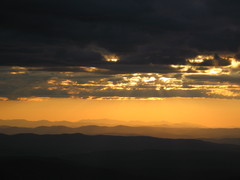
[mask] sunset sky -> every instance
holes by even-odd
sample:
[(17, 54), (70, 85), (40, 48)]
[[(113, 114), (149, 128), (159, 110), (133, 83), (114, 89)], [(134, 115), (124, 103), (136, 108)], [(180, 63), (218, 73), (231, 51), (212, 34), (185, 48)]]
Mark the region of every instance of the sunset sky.
[(141, 125), (182, 124), (186, 126), (203, 127), (218, 127), (225, 128), (240, 127), (240, 55), (239, 51), (240, 43), (240, 2), (223, 0), (169, 0), (165, 1), (151, 0), (125, 0), (119, 1), (101, 0), (73, 0), (65, 1), (43, 0), (27, 1), (8, 0), (1, 5), (1, 13), (5, 15), (0, 25), (0, 119), (7, 120), (15, 119), (61, 121), (97, 120), (102, 121), (112, 121), (112, 125)]

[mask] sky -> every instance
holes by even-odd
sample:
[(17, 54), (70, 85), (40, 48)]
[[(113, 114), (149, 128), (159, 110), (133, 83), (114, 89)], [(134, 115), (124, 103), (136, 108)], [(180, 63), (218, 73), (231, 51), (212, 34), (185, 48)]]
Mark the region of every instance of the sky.
[(240, 13), (238, 9), (240, 2), (223, 0), (150, 0), (101, 0), (67, 0), (38, 0), (30, 1), (4, 0), (1, 5), (0, 10), (2, 18), (0, 24), (0, 119), (17, 119), (58, 121), (59, 120), (76, 121), (86, 119), (103, 120), (111, 120), (117, 124), (130, 124), (137, 121), (142, 125), (156, 125), (162, 122), (175, 123), (183, 123), (209, 127), (240, 127), (240, 116), (238, 112), (240, 101)]

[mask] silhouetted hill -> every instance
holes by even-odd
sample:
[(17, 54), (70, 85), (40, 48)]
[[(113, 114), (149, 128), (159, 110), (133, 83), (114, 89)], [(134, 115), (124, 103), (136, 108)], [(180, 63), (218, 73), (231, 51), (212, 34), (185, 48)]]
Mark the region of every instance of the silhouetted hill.
[(123, 150), (127, 151), (146, 150), (179, 151), (232, 151), (236, 151), (240, 150), (240, 146), (217, 144), (206, 142), (199, 140), (177, 139), (162, 139), (150, 137), (136, 137), (106, 136), (102, 135), (94, 136), (89, 136), (81, 134), (74, 134), (52, 135), (18, 134), (20, 135), (0, 135), (0, 142), (1, 146), (0, 150), (1, 154), (14, 152), (17, 150), (22, 153), (36, 153), (36, 155), (43, 154), (48, 154), (50, 155), (88, 152), (103, 151)]
[(118, 180), (127, 179), (140, 178), (139, 176), (132, 173), (122, 172), (117, 169), (104, 168), (100, 167), (93, 167), (85, 165), (81, 163), (77, 163), (67, 160), (54, 157), (35, 157), (29, 156), (31, 157), (10, 157), (0, 158), (2, 166), (0, 170), (1, 174), (0, 175), (1, 180), (61, 180), (77, 180), (81, 179), (92, 180), (100, 180), (100, 178), (104, 178), (104, 180)]
[(104, 136), (106, 135), (91, 136), (79, 134), (46, 135), (26, 134), (20, 134), (16, 135), (0, 135), (0, 161), (3, 166), (0, 170), (0, 176), (1, 180), (12, 180), (19, 179), (30, 180), (46, 179), (44, 180), (65, 179), (79, 179), (98, 180), (102, 179), (109, 180), (131, 179), (146, 180), (164, 179), (165, 180), (178, 179), (189, 180), (237, 179), (240, 178), (239, 172), (240, 164), (240, 146), (217, 144), (199, 140), (177, 139), (162, 139), (150, 137), (138, 137)]
[(212, 139), (235, 138), (240, 138), (240, 128), (230, 129), (226, 129), (220, 128), (216, 129), (202, 128), (175, 128), (153, 127), (140, 127), (118, 126), (111, 127), (101, 126), (84, 126), (76, 128), (72, 128), (63, 126), (43, 126), (34, 128), (14, 127), (4, 126), (0, 126), (0, 133), (5, 134), (18, 134), (23, 133), (46, 134), (67, 134), (82, 133), (88, 135), (106, 135), (129, 136), (149, 136), (163, 138), (172, 138), (195, 139), (199, 139), (208, 138)]
[(221, 138), (223, 139), (219, 138), (221, 139), (202, 139), (205, 141), (213, 142), (214, 143), (227, 144), (231, 144), (240, 145), (240, 138)]

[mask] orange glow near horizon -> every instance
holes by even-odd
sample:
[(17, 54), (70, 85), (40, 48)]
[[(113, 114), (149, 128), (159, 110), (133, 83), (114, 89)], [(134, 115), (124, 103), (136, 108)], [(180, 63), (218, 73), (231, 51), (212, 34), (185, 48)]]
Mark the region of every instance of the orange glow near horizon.
[(158, 100), (154, 101), (146, 100), (141, 101), (135, 100), (89, 100), (65, 98), (54, 99), (52, 98), (41, 101), (0, 101), (0, 119), (8, 120), (13, 119), (40, 120), (60, 121), (64, 120), (69, 121), (76, 121), (89, 119), (103, 121), (106, 119), (118, 122), (113, 125), (133, 125), (135, 121), (139, 125), (157, 125), (162, 123), (160, 122), (167, 122), (171, 124), (178, 123), (195, 124), (200, 126), (198, 127), (207, 127), (214, 128), (218, 127), (223, 128), (227, 128), (240, 127), (239, 112), (240, 100), (215, 99), (197, 98), (166, 98), (162, 100)]

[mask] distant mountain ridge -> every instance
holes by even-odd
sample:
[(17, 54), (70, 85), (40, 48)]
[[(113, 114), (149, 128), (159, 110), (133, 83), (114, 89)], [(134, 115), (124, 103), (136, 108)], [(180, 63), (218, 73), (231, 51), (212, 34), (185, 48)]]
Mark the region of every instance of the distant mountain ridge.
[[(0, 126), (9, 126), (20, 127), (24, 127), (33, 128), (41, 126), (61, 126), (72, 127), (76, 127), (90, 125), (96, 125), (94, 124), (102, 125), (106, 125), (110, 126), (113, 125), (112, 123), (117, 123), (118, 121), (109, 120), (105, 119), (101, 120), (97, 123), (97, 120), (83, 120), (74, 122), (68, 121), (52, 121), (44, 120), (32, 121), (21, 119), (15, 119), (13, 120), (0, 120)], [(101, 123), (101, 122), (105, 122), (106, 123)]]
[(150, 126), (178, 128), (184, 128), (182, 127), (189, 128), (199, 128), (202, 126), (195, 124), (187, 123), (181, 122), (183, 123), (172, 123), (165, 121), (161, 121), (157, 123), (153, 123), (138, 121), (130, 121), (126, 122), (117, 120), (105, 119), (88, 119), (77, 121), (71, 122), (73, 121), (51, 121), (45, 120), (31, 121), (23, 119), (3, 120), (0, 119), (0, 126), (7, 126), (22, 127), (26, 127), (33, 128), (41, 126), (61, 126), (72, 127), (89, 126), (93, 126), (91, 125), (98, 126), (107, 126), (111, 127), (120, 125), (127, 126)]
[(95, 126), (83, 126), (75, 128), (68, 127), (64, 126), (42, 126), (33, 128), (19, 127), (4, 126), (0, 126), (0, 134), (20, 134), (24, 133), (41, 134), (69, 134), (80, 133), (88, 135), (106, 135), (129, 136), (149, 136), (161, 138), (172, 138), (195, 139), (200, 139), (209, 138), (213, 139), (234, 138), (240, 138), (240, 128), (232, 129), (219, 129), (197, 128), (177, 128), (155, 127), (141, 127), (119, 126), (110, 127), (104, 126)]

